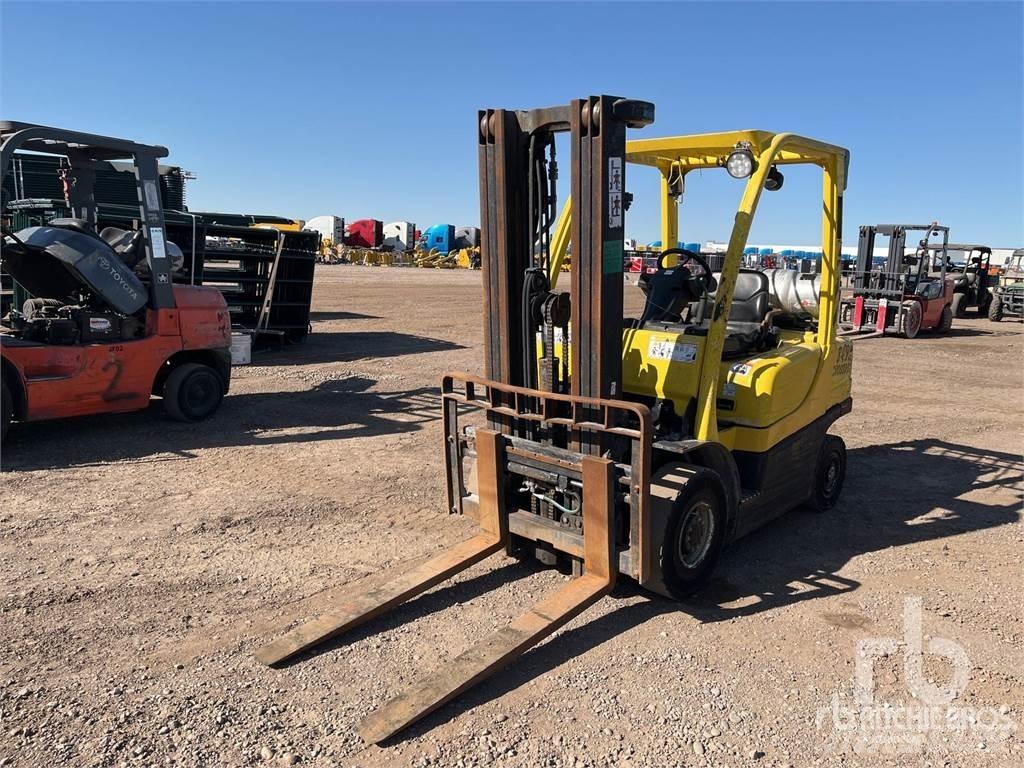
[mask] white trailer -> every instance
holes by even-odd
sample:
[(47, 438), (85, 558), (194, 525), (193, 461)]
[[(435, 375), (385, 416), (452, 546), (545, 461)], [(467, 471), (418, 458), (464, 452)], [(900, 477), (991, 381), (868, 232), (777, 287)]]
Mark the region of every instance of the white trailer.
[(342, 244), (344, 239), (345, 225), (345, 221), (342, 217), (330, 215), (316, 216), (305, 223), (304, 230), (320, 232), (322, 244), (326, 247), (337, 246)]
[(398, 221), (385, 224), (383, 228), (383, 245), (390, 248), (396, 252), (403, 252), (411, 249), (415, 244), (415, 227), (414, 223), (405, 221)]

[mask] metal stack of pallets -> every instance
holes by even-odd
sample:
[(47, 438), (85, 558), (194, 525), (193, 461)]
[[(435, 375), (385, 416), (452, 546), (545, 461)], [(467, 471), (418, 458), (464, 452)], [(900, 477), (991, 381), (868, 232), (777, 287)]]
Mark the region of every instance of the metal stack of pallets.
[[(221, 290), (230, 308), (233, 326), (262, 334), (276, 335), (283, 340), (299, 341), (308, 334), (313, 277), (320, 237), (317, 232), (287, 231), (249, 226), (257, 219), (277, 221), (276, 217), (258, 217), (234, 214), (197, 214), (165, 209), (167, 238), (182, 250), (185, 260), (184, 268), (173, 276), (176, 282), (210, 285)], [(4, 209), (14, 230), (44, 224), (51, 219), (69, 216), (70, 212), (62, 199), (38, 199), (11, 201)], [(97, 219), (98, 229), (108, 226), (133, 229), (138, 218), (138, 206), (103, 203), (98, 206)], [(4, 314), (13, 306), (20, 306), (28, 296), (19, 294), (9, 277), (4, 276), (2, 299)], [(208, 217), (235, 222), (239, 225), (212, 223)]]

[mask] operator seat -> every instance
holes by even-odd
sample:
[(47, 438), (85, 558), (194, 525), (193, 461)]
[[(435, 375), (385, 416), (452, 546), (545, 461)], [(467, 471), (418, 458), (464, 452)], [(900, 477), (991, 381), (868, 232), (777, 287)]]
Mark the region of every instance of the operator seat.
[[(724, 341), (722, 357), (728, 359), (752, 355), (775, 347), (779, 341), (773, 328), (766, 328), (763, 324), (771, 309), (770, 292), (770, 281), (765, 273), (755, 270), (741, 269), (737, 276), (733, 297), (726, 325), (726, 337)], [(716, 275), (716, 279), (720, 279), (720, 275)]]
[[(770, 281), (765, 273), (755, 270), (741, 269), (738, 273), (726, 328), (738, 330), (750, 330), (746, 326), (755, 325), (760, 326), (770, 310)], [(720, 275), (716, 273), (716, 279), (720, 279)]]
[(134, 268), (142, 258), (139, 246), (142, 239), (142, 230), (126, 230), (114, 227), (105, 227), (100, 233), (100, 237), (109, 245), (127, 266)]
[[(765, 328), (763, 324), (771, 309), (770, 282), (766, 273), (757, 270), (741, 268), (738, 272), (726, 327), (726, 336), (723, 347), (723, 359), (747, 356), (777, 346), (777, 338), (773, 329)], [(691, 320), (699, 316), (704, 318), (701, 324), (705, 329), (714, 303), (715, 293), (710, 293), (710, 299), (702, 315), (698, 314), (701, 302), (692, 302), (689, 306), (689, 316)], [(716, 285), (720, 282), (721, 274), (716, 272), (714, 276)]]
[(141, 257), (138, 246), (141, 241), (141, 231), (133, 231), (112, 227), (106, 227), (98, 233), (95, 229), (87, 220), (79, 218), (57, 218), (48, 222), (48, 226), (66, 229), (100, 240), (110, 247), (128, 267), (133, 267), (137, 264)]
[[(758, 326), (763, 322), (771, 307), (770, 294), (770, 282), (766, 274), (760, 271), (751, 269), (740, 269), (737, 276), (727, 324), (729, 331), (741, 331), (750, 330), (752, 326)], [(696, 318), (701, 302), (690, 302), (690, 318)], [(714, 303), (716, 292), (711, 292), (709, 305), (705, 309), (704, 317), (708, 317), (708, 311)], [(720, 282), (721, 274), (717, 271), (714, 275), (716, 285)]]

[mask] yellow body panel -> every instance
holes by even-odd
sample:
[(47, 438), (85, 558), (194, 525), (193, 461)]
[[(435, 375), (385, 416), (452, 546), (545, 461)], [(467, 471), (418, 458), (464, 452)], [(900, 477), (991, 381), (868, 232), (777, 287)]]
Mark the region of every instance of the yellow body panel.
[[(850, 338), (838, 337), (826, 351), (816, 342), (814, 332), (781, 331), (781, 344), (776, 348), (746, 357), (721, 361), (718, 374), (719, 386), (716, 399), (719, 441), (729, 449), (762, 452), (811, 423), (831, 408), (850, 397), (853, 345)], [(641, 329), (625, 331), (623, 337), (623, 386), (626, 394), (672, 400), (677, 413), (684, 414), (699, 394), (701, 361), (707, 337), (682, 334), (671, 330)], [(561, 361), (562, 345), (560, 339), (556, 341), (555, 357)]]
[[(716, 402), (720, 442), (731, 450), (765, 451), (796, 431), (804, 427), (850, 396), (853, 342), (845, 338), (838, 338), (827, 352), (815, 341), (814, 334), (783, 331), (781, 343), (777, 348), (743, 358), (720, 361)], [(642, 329), (624, 332), (623, 382), (626, 393), (672, 400), (677, 413), (683, 414), (699, 394), (701, 367), (706, 337), (686, 335), (668, 331)]]

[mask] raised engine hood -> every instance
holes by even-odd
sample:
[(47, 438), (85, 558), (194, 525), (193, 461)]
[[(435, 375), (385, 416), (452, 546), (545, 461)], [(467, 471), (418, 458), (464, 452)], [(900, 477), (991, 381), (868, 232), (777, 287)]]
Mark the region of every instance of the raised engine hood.
[(97, 237), (63, 228), (43, 226), (24, 229), (15, 234), (25, 245), (5, 244), (2, 255), (4, 269), (33, 295), (42, 298), (65, 299), (84, 287), (117, 311), (126, 314), (134, 314), (146, 305), (148, 298), (147, 288), (108, 245)]

